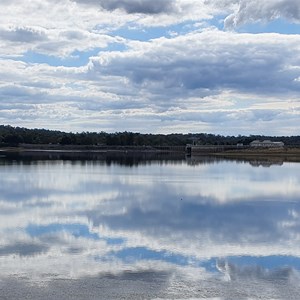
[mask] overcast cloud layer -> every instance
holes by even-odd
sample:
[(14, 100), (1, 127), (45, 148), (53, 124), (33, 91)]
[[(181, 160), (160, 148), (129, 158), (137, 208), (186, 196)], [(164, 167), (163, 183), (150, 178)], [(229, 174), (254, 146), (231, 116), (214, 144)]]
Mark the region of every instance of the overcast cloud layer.
[(21, 0), (0, 2), (0, 124), (30, 127), (42, 127), (72, 131), (92, 130), (113, 132), (126, 130), (157, 133), (182, 132), (208, 132), (226, 134), (258, 134), (287, 135), (298, 134), (300, 112), (300, 5), (298, 0), (276, 0), (272, 1), (244, 0), (188, 0), (144, 1), (130, 0), (112, 1), (80, 0), (31, 0), (24, 6)]

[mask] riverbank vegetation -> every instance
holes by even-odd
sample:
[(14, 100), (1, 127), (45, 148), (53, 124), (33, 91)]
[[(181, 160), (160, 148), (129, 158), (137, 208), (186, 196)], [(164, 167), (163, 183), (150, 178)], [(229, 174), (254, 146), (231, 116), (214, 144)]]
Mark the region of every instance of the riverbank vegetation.
[(98, 132), (90, 132), (70, 133), (59, 131), (43, 129), (30, 129), (5, 125), (0, 125), (0, 146), (17, 146), (21, 144), (36, 144), (70, 145), (127, 146), (183, 146), (194, 141), (201, 145), (233, 145), (240, 144), (247, 145), (254, 140), (263, 140), (267, 139), (273, 141), (283, 141), (285, 145), (299, 147), (300, 145), (300, 136), (265, 136), (259, 135), (241, 136), (225, 136), (205, 133), (173, 134), (146, 134), (130, 132), (118, 132), (114, 133)]

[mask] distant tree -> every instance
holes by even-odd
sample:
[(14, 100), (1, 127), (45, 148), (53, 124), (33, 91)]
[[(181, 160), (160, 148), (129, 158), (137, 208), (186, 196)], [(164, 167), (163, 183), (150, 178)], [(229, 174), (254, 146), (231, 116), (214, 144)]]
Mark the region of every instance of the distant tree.
[(3, 142), (9, 145), (13, 145), (13, 146), (23, 142), (23, 140), (22, 136), (18, 135), (19, 134), (15, 134), (11, 133), (13, 134), (9, 134), (4, 137)]
[(60, 143), (60, 144), (65, 145), (72, 145), (76, 144), (76, 138), (74, 134), (66, 134), (61, 138)]
[(300, 136), (287, 136), (277, 137), (256, 135), (246, 136), (224, 136), (204, 133), (188, 134), (145, 134), (129, 132), (125, 131), (126, 132), (107, 133), (103, 132), (98, 133), (94, 132), (68, 133), (43, 129), (28, 129), (24, 128), (0, 125), (0, 144), (18, 145), (19, 143), (38, 144), (47, 144), (82, 145), (106, 145), (117, 146), (115, 145), (130, 146), (137, 145), (141, 146), (145, 145), (150, 146), (182, 146), (195, 140), (199, 145), (235, 145), (238, 143), (242, 143), (247, 146), (252, 141), (256, 139), (262, 140), (267, 139), (274, 141), (282, 141), (287, 145), (296, 146), (300, 146)]

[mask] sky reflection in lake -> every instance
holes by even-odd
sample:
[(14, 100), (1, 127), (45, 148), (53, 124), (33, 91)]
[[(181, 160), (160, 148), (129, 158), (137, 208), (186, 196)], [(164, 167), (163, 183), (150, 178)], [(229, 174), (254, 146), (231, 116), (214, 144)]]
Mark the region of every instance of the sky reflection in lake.
[[(165, 298), (216, 298), (225, 299), (262, 298), (266, 299), (277, 298), (296, 299), (300, 297), (299, 277), (300, 267), (300, 164), (286, 163), (255, 167), (249, 163), (230, 161), (188, 161), (182, 160), (145, 162), (128, 166), (119, 162), (50, 160), (36, 161), (9, 160), (2, 157), (0, 161), (0, 252), (1, 274), (0, 288), (8, 299), (16, 298), (17, 292), (32, 298), (48, 298), (49, 294), (62, 299)], [(12, 284), (17, 288), (11, 289)]]

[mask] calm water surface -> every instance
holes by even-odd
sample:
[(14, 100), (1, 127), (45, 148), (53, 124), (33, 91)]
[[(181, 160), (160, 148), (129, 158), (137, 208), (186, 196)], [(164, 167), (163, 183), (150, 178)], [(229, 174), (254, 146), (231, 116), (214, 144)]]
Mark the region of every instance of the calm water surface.
[(243, 162), (207, 159), (134, 161), (94, 160), (47, 160), (13, 159), (2, 156), (0, 162), (0, 299), (213, 299), (300, 299), (300, 163), (287, 163)]

